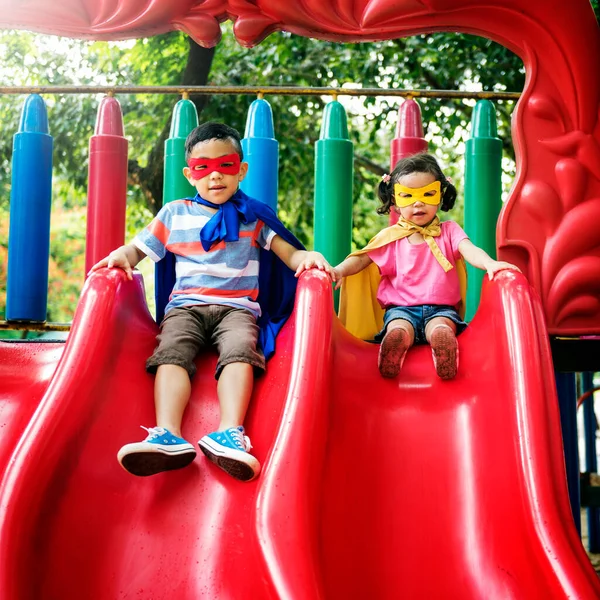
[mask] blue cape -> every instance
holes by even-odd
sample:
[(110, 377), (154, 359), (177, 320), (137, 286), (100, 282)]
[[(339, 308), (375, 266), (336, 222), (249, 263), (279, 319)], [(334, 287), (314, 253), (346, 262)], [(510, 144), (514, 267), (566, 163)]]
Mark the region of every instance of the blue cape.
[[(267, 361), (275, 352), (275, 338), (293, 310), (297, 283), (297, 279), (292, 271), (272, 252), (260, 248), (259, 293), (257, 300), (261, 308), (261, 315), (256, 322), (260, 328), (259, 343)], [(226, 205), (235, 200), (230, 206), (239, 214), (239, 219), (245, 222), (252, 222), (258, 219), (263, 222), (290, 244), (299, 249), (304, 249), (303, 245), (288, 231), (272, 209), (266, 204), (250, 197), (239, 189)], [(155, 290), (156, 310), (156, 319), (159, 324), (164, 316), (164, 311), (175, 283), (175, 255), (167, 251), (166, 256), (156, 264), (156, 286)], [(235, 221), (232, 216), (234, 212), (230, 211), (217, 213), (204, 227), (212, 240), (207, 240), (206, 235), (201, 235), (202, 244), (207, 250), (215, 241), (238, 239), (239, 233), (232, 226)], [(188, 199), (198, 202), (198, 197)], [(202, 198), (200, 204), (208, 204)]]

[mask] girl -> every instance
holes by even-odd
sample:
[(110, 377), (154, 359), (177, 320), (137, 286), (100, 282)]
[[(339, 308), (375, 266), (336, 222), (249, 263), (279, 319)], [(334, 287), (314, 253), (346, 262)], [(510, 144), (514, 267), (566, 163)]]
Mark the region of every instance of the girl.
[[(383, 176), (377, 193), (383, 205), (376, 212), (386, 214), (393, 210), (400, 215), (397, 224), (385, 229), (375, 236), (363, 250), (354, 253), (333, 269), (338, 288), (345, 277), (341, 295), (340, 318), (351, 332), (365, 339), (372, 338), (377, 329), (368, 331), (369, 311), (373, 314), (373, 323), (382, 316), (383, 327), (374, 339), (381, 342), (378, 364), (381, 375), (390, 379), (398, 375), (407, 351), (413, 345), (427, 342), (431, 345), (435, 369), (441, 379), (451, 379), (456, 375), (458, 364), (458, 347), (456, 337), (466, 326), (456, 308), (461, 302), (460, 272), (463, 258), (474, 267), (486, 270), (490, 280), (499, 269), (519, 269), (512, 264), (494, 260), (484, 251), (473, 244), (458, 224), (452, 221), (440, 222), (436, 214), (438, 210), (448, 211), (455, 205), (456, 189), (444, 175), (435, 158), (428, 154), (422, 153), (400, 160), (391, 174)], [(370, 289), (377, 289), (377, 302), (386, 312), (367, 302), (352, 315), (352, 299)], [(366, 273), (380, 279), (377, 287), (365, 280)], [(363, 281), (357, 281), (361, 272)]]

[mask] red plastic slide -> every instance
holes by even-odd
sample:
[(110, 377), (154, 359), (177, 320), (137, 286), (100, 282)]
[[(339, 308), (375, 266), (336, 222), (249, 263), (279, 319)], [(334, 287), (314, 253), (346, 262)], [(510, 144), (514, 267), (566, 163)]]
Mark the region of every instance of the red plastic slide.
[[(572, 524), (565, 479), (559, 419), (550, 354), (538, 300), (522, 275), (504, 271), (484, 286), (481, 309), (460, 340), (460, 366), (458, 378), (447, 383), (436, 378), (428, 347), (411, 349), (398, 380), (381, 379), (376, 366), (377, 347), (350, 337), (333, 314), (331, 287), (327, 276), (312, 270), (300, 279), (295, 313), (278, 338), (278, 350), (256, 387), (247, 427), (264, 470), (256, 482), (240, 483), (220, 471), (200, 454), (190, 468), (140, 479), (123, 472), (115, 457), (120, 445), (145, 437), (139, 425), (153, 426), (152, 378), (144, 372), (144, 359), (152, 350), (157, 328), (145, 307), (141, 281), (127, 282), (121, 272), (102, 270), (87, 280), (70, 336), (54, 374), (28, 426), (13, 426), (12, 444), (0, 488), (0, 600), (113, 600), (121, 598), (198, 600), (326, 599), (509, 599), (600, 598), (600, 586)], [(185, 438), (195, 441), (216, 425), (215, 355), (201, 357), (184, 428)], [(12, 423), (7, 398), (19, 386), (0, 381), (0, 427)], [(47, 367), (32, 369), (28, 385), (42, 394)]]

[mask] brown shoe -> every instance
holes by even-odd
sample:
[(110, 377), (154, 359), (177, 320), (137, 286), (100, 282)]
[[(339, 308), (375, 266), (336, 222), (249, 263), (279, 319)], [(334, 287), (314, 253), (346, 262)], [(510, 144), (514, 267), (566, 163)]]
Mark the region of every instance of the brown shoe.
[(433, 361), (437, 373), (440, 378), (446, 380), (453, 379), (456, 375), (458, 367), (458, 346), (455, 334), (448, 326), (436, 326), (431, 335), (430, 344), (432, 348)]
[(403, 329), (399, 328), (394, 328), (387, 332), (381, 344), (379, 353), (378, 364), (379, 371), (383, 377), (390, 378), (396, 377), (399, 373), (407, 352), (411, 344), (409, 333)]

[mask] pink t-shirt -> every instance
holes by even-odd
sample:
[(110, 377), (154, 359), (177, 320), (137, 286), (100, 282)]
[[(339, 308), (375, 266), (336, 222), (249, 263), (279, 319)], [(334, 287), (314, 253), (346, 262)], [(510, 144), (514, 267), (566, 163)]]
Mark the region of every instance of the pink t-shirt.
[[(455, 305), (461, 300), (460, 287), (456, 267), (446, 273), (425, 242), (418, 244), (411, 244), (407, 237), (367, 253), (379, 268), (381, 277), (377, 298), (382, 307), (395, 306), (444, 305)], [(459, 225), (452, 221), (441, 222), (441, 235), (434, 239), (444, 255), (453, 266), (457, 260), (461, 256), (458, 250), (459, 243), (468, 237)]]

